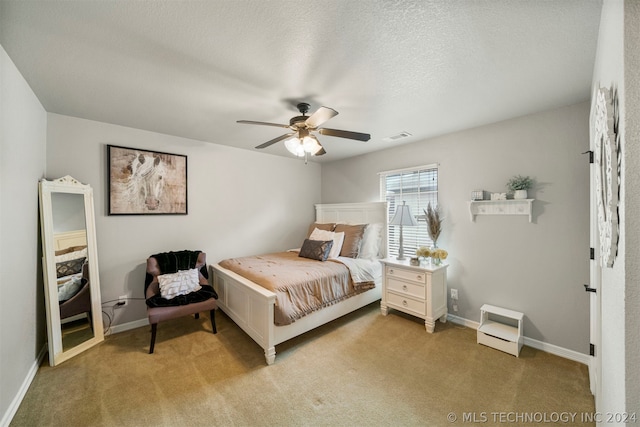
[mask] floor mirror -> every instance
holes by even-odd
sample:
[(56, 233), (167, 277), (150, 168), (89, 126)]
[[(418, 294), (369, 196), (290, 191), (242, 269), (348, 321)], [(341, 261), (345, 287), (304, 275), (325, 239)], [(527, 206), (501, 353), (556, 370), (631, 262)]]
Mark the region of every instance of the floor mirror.
[(41, 226), (43, 250), (43, 270), (45, 289), (49, 361), (51, 366), (55, 366), (84, 351), (104, 340), (94, 213), (93, 192), (92, 188), (68, 176), (51, 181), (44, 179), (39, 182), (39, 191)]

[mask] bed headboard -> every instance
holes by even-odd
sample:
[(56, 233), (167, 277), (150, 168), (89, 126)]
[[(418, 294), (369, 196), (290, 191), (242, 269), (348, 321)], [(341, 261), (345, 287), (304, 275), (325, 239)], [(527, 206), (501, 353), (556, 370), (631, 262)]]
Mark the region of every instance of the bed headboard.
[(54, 234), (54, 250), (60, 250), (76, 246), (87, 246), (86, 230), (81, 230), (62, 232)]
[(364, 224), (377, 223), (383, 224), (383, 228), (382, 241), (380, 250), (383, 257), (386, 257), (387, 240), (388, 232), (388, 217), (387, 202), (367, 202), (363, 203), (315, 204), (316, 212), (316, 222), (323, 223), (331, 222), (338, 223)]

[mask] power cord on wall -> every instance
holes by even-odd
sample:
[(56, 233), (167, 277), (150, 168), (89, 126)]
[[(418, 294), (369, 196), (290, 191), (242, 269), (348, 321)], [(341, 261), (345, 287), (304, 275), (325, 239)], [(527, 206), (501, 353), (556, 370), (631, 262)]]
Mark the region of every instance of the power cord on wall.
[(103, 333), (106, 335), (110, 334), (112, 323), (115, 316), (115, 309), (126, 305), (129, 300), (145, 300), (145, 298), (127, 298), (124, 300), (121, 298), (102, 302), (102, 313), (106, 318), (105, 326), (103, 329)]
[[(107, 305), (111, 303), (117, 303), (111, 305), (114, 307), (121, 305), (125, 305), (125, 303), (122, 298), (117, 298), (119, 299), (114, 299), (102, 302), (102, 306)], [(126, 301), (141, 300), (145, 300), (145, 298), (130, 298), (128, 297), (124, 299), (128, 300)]]

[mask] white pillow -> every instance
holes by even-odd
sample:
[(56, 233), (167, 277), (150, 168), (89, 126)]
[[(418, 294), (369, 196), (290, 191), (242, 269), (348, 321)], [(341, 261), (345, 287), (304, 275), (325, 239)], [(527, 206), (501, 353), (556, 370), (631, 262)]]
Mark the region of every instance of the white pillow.
[(333, 240), (333, 245), (330, 251), (328, 258), (337, 258), (340, 254), (344, 240), (345, 233), (343, 232), (336, 233), (331, 231), (321, 230), (316, 227), (309, 237), (310, 240), (323, 241)]
[(82, 279), (81, 274), (74, 274), (76, 275), (66, 276), (58, 280), (58, 302), (66, 301), (75, 295), (81, 289), (82, 285)]
[(178, 271), (177, 273), (167, 274), (157, 276), (159, 283), (160, 292), (162, 297), (166, 299), (171, 299), (177, 296), (187, 294), (201, 289), (199, 282), (199, 274), (198, 269), (191, 269)]
[(374, 223), (368, 225), (365, 229), (358, 258), (374, 259), (379, 258), (379, 252), (382, 239), (383, 224), (379, 223)]
[(345, 234), (344, 232), (334, 232), (333, 245), (329, 255), (329, 258), (336, 258), (340, 255), (342, 247), (344, 242)]

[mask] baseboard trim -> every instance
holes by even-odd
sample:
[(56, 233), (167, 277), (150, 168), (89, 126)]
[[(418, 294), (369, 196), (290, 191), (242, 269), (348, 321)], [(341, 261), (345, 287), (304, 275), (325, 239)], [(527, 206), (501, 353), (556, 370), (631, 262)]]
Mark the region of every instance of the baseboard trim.
[[(558, 346), (530, 338), (525, 336), (523, 344), (528, 346), (557, 356), (590, 366), (590, 356), (586, 354), (581, 353)], [(447, 319), (453, 323), (459, 324), (476, 330), (479, 326), (479, 322), (472, 321), (455, 315), (448, 314)]]
[(479, 326), (479, 323), (474, 321), (469, 320), (461, 317), (450, 314), (447, 315), (447, 320), (457, 324), (477, 330)]
[(551, 344), (536, 340), (525, 336), (524, 339), (524, 344), (533, 348), (571, 360), (584, 364), (589, 366), (590, 360), (589, 362), (590, 356), (589, 355), (581, 353), (561, 347)]
[(45, 344), (42, 348), (27, 374), (22, 384), (13, 400), (7, 409), (7, 410), (0, 421), (0, 427), (8, 427), (19, 407), (30, 386), (47, 351), (47, 345)]
[(148, 317), (134, 321), (116, 325), (111, 327), (105, 332), (105, 336), (130, 330), (149, 325)]

